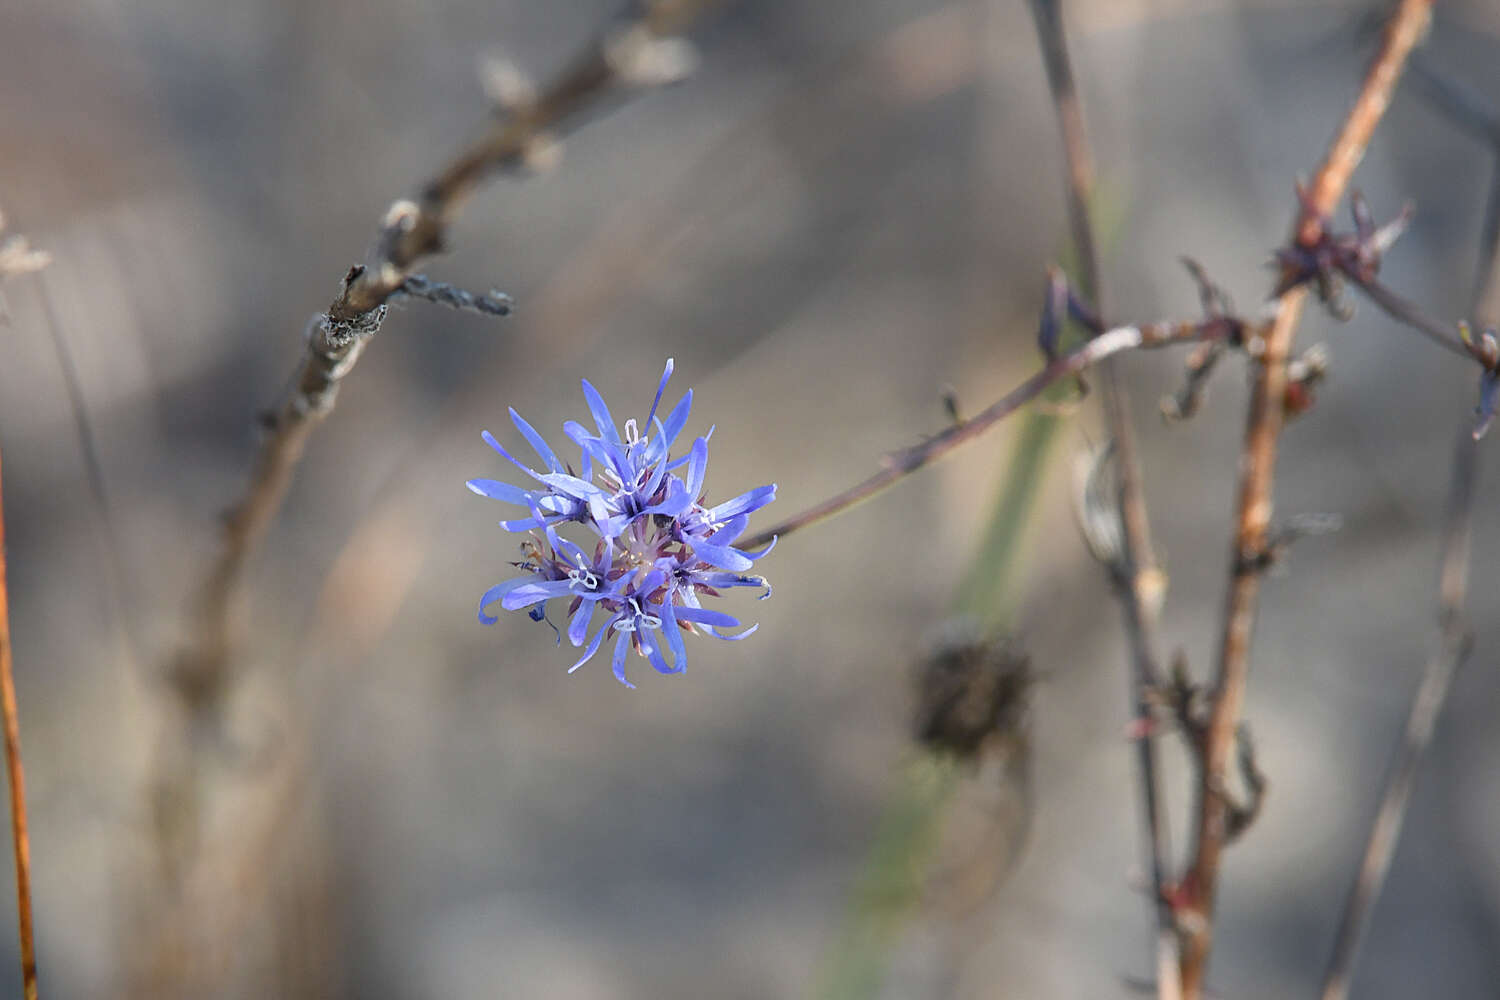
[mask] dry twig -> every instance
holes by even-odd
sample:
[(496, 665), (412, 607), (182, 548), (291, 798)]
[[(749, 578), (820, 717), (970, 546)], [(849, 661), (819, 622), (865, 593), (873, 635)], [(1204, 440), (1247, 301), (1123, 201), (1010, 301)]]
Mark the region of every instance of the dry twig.
[[(1361, 945), (1394, 855), (1415, 778), (1456, 674), (1472, 650), (1473, 638), (1465, 616), (1479, 447), (1466, 427), (1456, 442), (1451, 474), (1449, 506), (1444, 522), (1436, 646), (1427, 663), (1410, 708), (1402, 740), (1367, 839), (1359, 870), (1344, 908), (1323, 985), (1322, 1000), (1343, 1000), (1347, 996)], [(1479, 278), (1474, 298), (1476, 322), (1483, 328), (1500, 324), (1500, 257), (1491, 220), (1500, 216), (1500, 183), (1493, 183), (1488, 197), (1479, 255)], [(1413, 65), (1442, 110), (1461, 125), (1484, 124), (1480, 131), (1500, 161), (1500, 115), (1454, 87), (1449, 80), (1418, 62)], [(1412, 308), (1392, 314), (1410, 324), (1415, 319), (1433, 325)]]
[(843, 512), (875, 496), (896, 483), (976, 437), (1033, 400), (1053, 384), (1076, 376), (1104, 359), (1127, 350), (1159, 348), (1167, 345), (1238, 337), (1243, 329), (1243, 322), (1228, 317), (1200, 322), (1155, 323), (1142, 326), (1124, 326), (1104, 331), (1073, 352), (1050, 360), (1041, 370), (969, 420), (952, 425), (919, 444), (888, 455), (881, 470), (860, 483), (738, 544), (748, 549), (759, 548), (775, 539)]
[(29, 840), (25, 804), (25, 781), (21, 755), (17, 701), (12, 668), (12, 645), (10, 637), (6, 572), (3, 501), (0, 501), (0, 712), (3, 716), (4, 741), (10, 800), (16, 882), (19, 941), (24, 998), (35, 1000), (38, 994), (31, 893)]
[[(1158, 673), (1156, 622), (1162, 587), (1160, 569), (1155, 565), (1141, 471), (1126, 395), (1110, 358), (1100, 364), (1103, 405), (1110, 433), (1118, 486), (1115, 499), (1122, 528), (1120, 550), (1114, 564), (1107, 567), (1118, 599), (1131, 652), (1130, 699), (1135, 718), (1148, 719), (1151, 710), (1147, 697)], [(1067, 45), (1060, 0), (1032, 0), (1031, 5), (1065, 153), (1068, 208), (1083, 294), (1098, 316), (1106, 316), (1100, 262), (1089, 207), (1093, 189), (1092, 158)], [(1135, 740), (1157, 928), (1155, 955), (1157, 995), (1163, 1000), (1174, 1000), (1180, 995), (1175, 928), (1164, 891), (1168, 861), (1167, 828), (1152, 737)]]
[[(1182, 979), (1184, 997), (1194, 1000), (1202, 995), (1213, 936), (1213, 908), (1228, 819), (1225, 779), (1233, 757), (1244, 700), (1260, 575), (1251, 562), (1263, 550), (1272, 510), (1275, 461), (1282, 422), (1288, 363), (1307, 292), (1303, 285), (1283, 294), (1264, 342), (1254, 380), (1241, 463), (1241, 475), (1222, 640), (1204, 742), (1193, 859), (1184, 883), (1179, 919), (1183, 928)], [(1406, 59), (1425, 34), (1430, 19), (1432, 0), (1402, 0), (1388, 22), (1381, 47), (1353, 105), (1312, 182), (1303, 211), (1295, 229), (1295, 243), (1306, 248), (1317, 245), (1325, 219), (1341, 199), (1375, 129), (1387, 109)]]
[(1344, 908), (1321, 995), (1324, 1000), (1342, 1000), (1347, 996), (1360, 946), (1393, 857), (1418, 768), (1433, 735), (1434, 728), (1454, 676), (1472, 649), (1472, 638), (1464, 615), (1470, 552), (1478, 445), (1466, 427), (1458, 439), (1453, 462), (1448, 513), (1445, 522), (1440, 588), (1439, 632), (1437, 646), (1428, 662), (1410, 709), (1403, 739), (1370, 830), (1358, 873)]

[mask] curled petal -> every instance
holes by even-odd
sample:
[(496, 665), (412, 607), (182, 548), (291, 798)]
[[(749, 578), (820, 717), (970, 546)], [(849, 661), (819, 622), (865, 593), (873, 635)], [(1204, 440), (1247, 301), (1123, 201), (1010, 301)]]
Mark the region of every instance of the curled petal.
[(481, 624), (490, 625), (497, 623), (499, 619), (486, 613), (486, 607), (499, 600), (511, 591), (530, 581), (530, 577), (522, 577), (506, 581), (486, 591), (479, 601), (478, 617)]
[(720, 632), (715, 628), (711, 626), (706, 626), (705, 629), (711, 635), (722, 640), (731, 641), (738, 641), (747, 638), (756, 632), (759, 627), (759, 622), (745, 629), (743, 632), (733, 635), (727, 635)]
[(508, 610), (521, 610), (539, 602), (544, 602), (553, 598), (567, 596), (574, 593), (571, 589), (572, 580), (539, 580), (534, 578), (525, 581), (504, 595), (501, 606)]

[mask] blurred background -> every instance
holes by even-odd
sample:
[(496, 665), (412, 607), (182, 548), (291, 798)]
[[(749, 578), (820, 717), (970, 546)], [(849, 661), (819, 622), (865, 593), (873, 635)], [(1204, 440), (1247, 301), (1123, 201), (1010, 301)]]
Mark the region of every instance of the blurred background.
[[(370, 244), (383, 212), (485, 124), (479, 64), (498, 54), (544, 80), (618, 11), (612, 3), (9, 0), (0, 16), (0, 209), (55, 262), (7, 285), (0, 395), (12, 623), (28, 773), (43, 995), (639, 998), (816, 996), (849, 916), (876, 831), (912, 760), (912, 674), (958, 604), (1016, 432), (1007, 425), (874, 502), (787, 540), (762, 564), (776, 596), (728, 602), (761, 631), (747, 643), (691, 642), (689, 674), (662, 678), (633, 658), (629, 692), (599, 659), (572, 676), (550, 629), (519, 614), (482, 628), (476, 598), (510, 571), (518, 541), (463, 481), (505, 474), (479, 430), (513, 443), (509, 405), (556, 442), (589, 377), (620, 415), (643, 416), (665, 357), (695, 392), (694, 434), (717, 424), (711, 495), (779, 483), (765, 526), (867, 475), (884, 453), (942, 427), (945, 384), (972, 414), (1032, 370), (1044, 268), (1066, 252), (1060, 154), (1030, 16), (1019, 0), (736, 0), (693, 25), (703, 65), (692, 80), (613, 109), (567, 139), (561, 164), (540, 178), (499, 178), (468, 205), (431, 277), (517, 297), (516, 316), (496, 321), (413, 303), (395, 308), (322, 427), (250, 576), (249, 642), (224, 716), (178, 749), (206, 761), (193, 786), (204, 818), (186, 870), (172, 872), (147, 795), (171, 704), (157, 678), (256, 447), (255, 415), (278, 401), (300, 355), (303, 328)], [(1438, 539), (1453, 437), (1474, 407), (1473, 372), (1363, 305), (1351, 324), (1311, 310), (1299, 343), (1326, 342), (1334, 360), (1316, 407), (1284, 436), (1277, 512), (1340, 514), (1341, 532), (1303, 542), (1264, 587), (1247, 711), (1271, 790), (1260, 820), (1226, 858), (1211, 984), (1224, 997), (1309, 995), (1319, 980), (1383, 776), (1434, 633)], [(1112, 316), (1131, 321), (1195, 316), (1198, 299), (1177, 258), (1190, 253), (1247, 308), (1270, 288), (1266, 262), (1294, 212), (1293, 179), (1316, 166), (1372, 52), (1381, 4), (1079, 0), (1067, 12), (1099, 174)], [(976, 874), (980, 906), (919, 905), (895, 937), (883, 997), (1122, 997), (1151, 972), (1119, 611), (1072, 523), (1071, 456), (1102, 437), (1093, 400), (1057, 432), (1014, 586), (1011, 622), (1035, 669), (1028, 780), (960, 793), (1017, 798), (979, 808), (1021, 852), (1003, 882)], [(1478, 646), (1441, 721), (1354, 987), (1362, 997), (1494, 997), (1500, 990), (1500, 677), (1495, 670), (1500, 471), (1485, 455), (1470, 602)], [(1162, 637), (1206, 677), (1216, 647), (1246, 387), (1241, 359), (1224, 363), (1199, 418), (1163, 427), (1156, 403), (1180, 384), (1180, 353), (1126, 358), (1158, 544), (1170, 579)], [(1355, 180), (1382, 219), (1414, 199), (1418, 218), (1382, 271), (1387, 282), (1445, 320), (1468, 315), (1493, 155), (1405, 86)], [(1500, 107), (1500, 14), (1488, 0), (1442, 3), (1424, 58)], [(92, 487), (64, 367), (76, 369), (107, 505)], [(1187, 770), (1171, 760), (1174, 844), (1186, 842)]]

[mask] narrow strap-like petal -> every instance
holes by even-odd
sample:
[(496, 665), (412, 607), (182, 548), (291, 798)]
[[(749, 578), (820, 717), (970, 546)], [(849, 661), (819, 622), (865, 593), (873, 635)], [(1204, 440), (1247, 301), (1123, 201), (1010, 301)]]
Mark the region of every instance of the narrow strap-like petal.
[(680, 607), (675, 610), (676, 617), (681, 620), (714, 627), (739, 627), (739, 621), (726, 613), (700, 608)]
[(571, 594), (572, 580), (535, 580), (527, 582), (505, 594), (501, 605), (507, 610), (520, 610), (540, 602)]
[(626, 678), (624, 670), (627, 648), (631, 632), (621, 631), (617, 640), (612, 660), (612, 671), (617, 680), (629, 688), (634, 689), (635, 685), (629, 682)]
[(667, 384), (674, 370), (674, 359), (669, 358), (666, 363), (664, 371), (659, 383), (647, 421), (648, 426), (654, 420), (657, 409)]
[(725, 521), (729, 518), (754, 512), (774, 501), (776, 493), (776, 485), (772, 484), (751, 490), (733, 499), (720, 504), (709, 510), (709, 518), (715, 522)]
[(618, 445), (622, 443), (616, 426), (608, 408), (601, 396), (592, 384), (586, 379), (581, 382), (584, 395), (590, 410), (597, 424), (599, 435), (611, 444)]
[(467, 488), (476, 494), (505, 502), (529, 507), (532, 501), (531, 495), (526, 491), (509, 483), (485, 478), (477, 478), (466, 481)]
[(601, 626), (592, 639), (582, 657), (570, 667), (568, 672), (571, 674), (582, 666), (595, 655), (607, 630), (613, 619)]
[(555, 454), (542, 437), (529, 423), (522, 418), (514, 408), (510, 408), (509, 413), (514, 424), (542, 460), (549, 470), (555, 472), (562, 470), (562, 466)]

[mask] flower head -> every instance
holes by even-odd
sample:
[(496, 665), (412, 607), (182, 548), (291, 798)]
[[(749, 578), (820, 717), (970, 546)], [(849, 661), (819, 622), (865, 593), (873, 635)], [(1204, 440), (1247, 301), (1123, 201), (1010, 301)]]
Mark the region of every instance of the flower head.
[[(625, 659), (631, 646), (662, 674), (683, 672), (687, 659), (683, 633), (699, 632), (724, 639), (744, 639), (759, 626), (731, 635), (720, 630), (740, 626), (732, 616), (704, 607), (701, 599), (734, 587), (770, 587), (763, 577), (746, 574), (773, 545), (751, 554), (733, 546), (748, 524), (748, 516), (775, 499), (775, 485), (762, 486), (709, 508), (702, 503), (710, 433), (696, 439), (675, 459), (670, 452), (689, 418), (691, 390), (663, 418), (658, 411), (674, 365), (669, 359), (645, 422), (630, 419), (620, 428), (597, 390), (586, 379), (581, 385), (595, 428), (567, 420), (563, 431), (579, 449), (579, 467), (563, 464), (539, 433), (512, 409), (511, 420), (541, 462), (532, 469), (509, 452), (486, 430), (484, 440), (531, 479), (524, 487), (493, 479), (469, 480), (470, 491), (522, 508), (522, 515), (499, 522), (507, 531), (528, 533), (515, 566), (525, 575), (498, 584), (481, 597), (478, 619), (488, 625), (499, 620), (485, 610), (498, 602), (505, 610), (527, 610), (534, 620), (544, 620), (550, 600), (566, 600), (568, 642), (584, 651), (570, 672), (594, 657), (607, 637), (614, 636), (613, 671), (626, 686)], [(562, 536), (557, 529), (575, 521), (592, 544), (584, 546)]]

